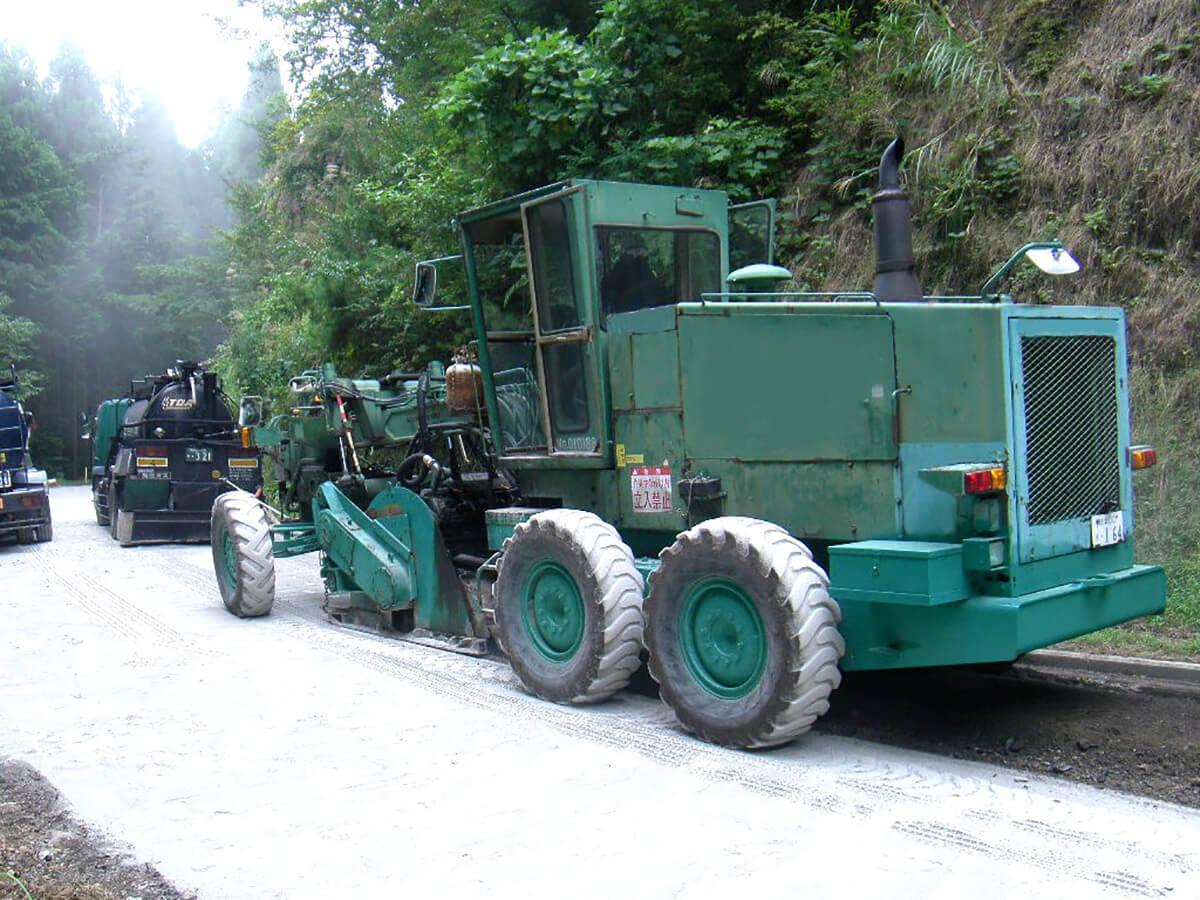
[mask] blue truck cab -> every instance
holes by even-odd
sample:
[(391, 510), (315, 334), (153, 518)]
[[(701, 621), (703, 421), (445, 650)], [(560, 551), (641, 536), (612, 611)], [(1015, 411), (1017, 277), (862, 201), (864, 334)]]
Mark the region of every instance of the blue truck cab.
[(11, 368), (9, 378), (0, 381), (0, 537), (15, 535), (21, 543), (45, 542), (52, 538), (52, 525), (47, 476), (45, 471), (33, 467), (28, 448), (33, 415), (22, 407), (18, 397), (18, 384), (15, 368)]

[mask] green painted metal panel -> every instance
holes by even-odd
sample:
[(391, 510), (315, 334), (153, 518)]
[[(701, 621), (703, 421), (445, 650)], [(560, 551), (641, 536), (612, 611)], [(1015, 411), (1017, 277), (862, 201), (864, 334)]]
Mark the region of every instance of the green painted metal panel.
[[(618, 493), (621, 526), (663, 532), (671, 537), (688, 527), (688, 519), (678, 491), (678, 483), (687, 468), (682, 454), (683, 442), (682, 419), (677, 411), (637, 412), (616, 416), (614, 424), (617, 452), (616, 488)], [(650, 502), (650, 498), (656, 496), (663, 502)]]
[(973, 514), (977, 499), (957, 496), (941, 489), (921, 474), (924, 469), (966, 463), (997, 463), (1007, 466), (1008, 452), (1006, 444), (1001, 442), (962, 443), (961, 442), (903, 443), (900, 449), (900, 476), (903, 506), (902, 511), (903, 534), (908, 539), (943, 541), (961, 539), (975, 534)]
[(970, 593), (964, 569), (961, 544), (906, 541), (873, 540), (843, 544), (830, 548), (830, 593), (837, 601), (852, 600), (866, 602), (921, 606), (933, 606), (965, 600)]
[(631, 335), (635, 408), (643, 409), (664, 408), (676, 408), (680, 406), (680, 377), (678, 351), (678, 335), (673, 331)]
[(889, 462), (765, 463), (742, 463), (735, 460), (689, 459), (689, 473), (720, 477), (722, 489), (726, 494), (723, 514), (751, 516), (778, 523), (798, 538), (843, 541), (897, 537), (898, 531), (895, 466)]
[(680, 359), (687, 453), (694, 458), (727, 458), (745, 461), (890, 460), (897, 456), (891, 423), (895, 376), (890, 318), (877, 313), (841, 312), (833, 306), (771, 310), (775, 304), (711, 304), (715, 309), (724, 306), (726, 314), (682, 314), (679, 321)]
[(894, 323), (898, 385), (912, 391), (899, 396), (900, 437), (903, 444), (1006, 442), (1008, 436), (1005, 390), (1005, 344), (1002, 307), (997, 304), (913, 303), (903, 304), (884, 304)]
[(848, 599), (840, 603), (843, 615), (842, 630), (848, 648), (839, 665), (845, 671), (952, 665), (1015, 659), (1018, 655), (1104, 627), (1162, 611), (1166, 577), (1159, 566), (1134, 566), (1113, 572), (1103, 583), (1071, 582), (1042, 591), (1009, 598), (976, 595), (958, 603), (926, 607), (876, 603)]
[(613, 412), (620, 412), (632, 409), (635, 404), (633, 369), (632, 335), (625, 333), (613, 333), (609, 335), (608, 348), (609, 371), (612, 406)]

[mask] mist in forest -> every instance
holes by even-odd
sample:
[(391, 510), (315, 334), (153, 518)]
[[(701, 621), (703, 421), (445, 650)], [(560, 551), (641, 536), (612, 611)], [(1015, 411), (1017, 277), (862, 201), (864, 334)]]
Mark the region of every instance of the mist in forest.
[(161, 372), (177, 359), (207, 359), (222, 339), (229, 306), (229, 255), (223, 235), (232, 226), (231, 196), (261, 175), (262, 135), (288, 112), (278, 62), (265, 46), (251, 65), (247, 93), (208, 142), (193, 150), (181, 145), (167, 110), (153, 99), (104, 88), (79, 49), (65, 44), (41, 78), (33, 60), (20, 48), (0, 44), (0, 366), (17, 363), (23, 392), (39, 423), (32, 447), (36, 463), (56, 474), (79, 478), (88, 465), (86, 444), (79, 439), (81, 413), (91, 413), (100, 400), (127, 392), (131, 379)]

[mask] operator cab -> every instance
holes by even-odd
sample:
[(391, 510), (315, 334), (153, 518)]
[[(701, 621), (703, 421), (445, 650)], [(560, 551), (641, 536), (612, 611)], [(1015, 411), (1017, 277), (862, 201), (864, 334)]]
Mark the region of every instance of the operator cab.
[[(536, 467), (540, 461), (554, 466), (605, 467), (612, 464), (607, 367), (610, 317), (693, 300), (721, 291), (733, 259), (735, 268), (748, 262), (770, 262), (774, 212), (773, 200), (731, 207), (725, 192), (577, 179), (555, 183), (460, 215), (466, 283), (462, 287), (470, 298), (494, 438), (505, 461)], [(421, 306), (431, 303), (437, 274), (425, 262), (417, 267)]]

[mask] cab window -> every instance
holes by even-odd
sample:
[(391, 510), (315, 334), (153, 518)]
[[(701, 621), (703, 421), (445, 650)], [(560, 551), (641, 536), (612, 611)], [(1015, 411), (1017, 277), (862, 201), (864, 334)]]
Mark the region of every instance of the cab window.
[(720, 242), (717, 234), (709, 231), (676, 229), (653, 229), (618, 226), (597, 226), (595, 230), (597, 243), (597, 265), (603, 315), (699, 299), (702, 293), (720, 291)]

